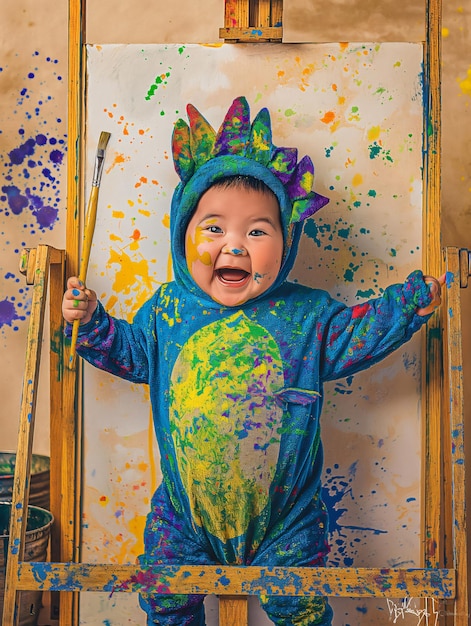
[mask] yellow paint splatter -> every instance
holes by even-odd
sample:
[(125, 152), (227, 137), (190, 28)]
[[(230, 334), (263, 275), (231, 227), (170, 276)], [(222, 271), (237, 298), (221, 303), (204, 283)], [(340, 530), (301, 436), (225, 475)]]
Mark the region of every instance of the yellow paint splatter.
[(448, 37), (450, 33), (449, 34), (449, 29), (447, 27), (443, 27), (442, 30), (442, 37), (444, 38)]
[(471, 66), (470, 66), (467, 71), (467, 76), (466, 78), (462, 80), (458, 77), (458, 82), (463, 95), (466, 95), (471, 96)]
[(114, 210), (113, 212), (112, 210), (112, 217), (114, 218), (121, 219), (125, 217), (125, 215), (123, 211)]
[(163, 223), (164, 227), (169, 228), (170, 226), (170, 216), (167, 212), (162, 219), (162, 225)]
[(352, 186), (356, 187), (357, 186), (361, 185), (363, 182), (363, 177), (361, 174), (357, 173), (358, 174), (355, 174), (352, 180)]
[(157, 282), (150, 274), (149, 265), (148, 261), (143, 258), (135, 258), (130, 256), (123, 250), (118, 250), (111, 249), (107, 267), (118, 266), (112, 286), (112, 290), (115, 294), (132, 295), (132, 297), (123, 302), (129, 307), (128, 317), (132, 318), (133, 314), (150, 296), (155, 290)]
[(374, 141), (379, 139), (380, 134), (381, 130), (380, 126), (373, 126), (368, 130), (367, 135), (369, 141)]

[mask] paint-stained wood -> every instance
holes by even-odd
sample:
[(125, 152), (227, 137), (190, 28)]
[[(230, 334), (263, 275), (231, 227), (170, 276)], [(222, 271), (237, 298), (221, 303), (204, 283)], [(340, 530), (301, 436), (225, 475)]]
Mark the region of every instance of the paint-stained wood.
[[(423, 521), (424, 551), (424, 565), (428, 567), (439, 567), (443, 565), (442, 514), (443, 463), (442, 400), (442, 325), (440, 317), (437, 313), (429, 322), (425, 331), (426, 336), (423, 353), (422, 399), (424, 431), (424, 486)], [(443, 264), (440, 241), (441, 227), (440, 185), (441, 115), (440, 103), (441, 29), (441, 0), (428, 0), (427, 5), (426, 37), (424, 55), (424, 102), (425, 106), (424, 123), (424, 173), (423, 266), (425, 273), (438, 276), (443, 272)]]
[(447, 285), (444, 303), (447, 312), (446, 319), (446, 341), (445, 396), (448, 400), (445, 413), (448, 417), (447, 424), (449, 446), (446, 448), (445, 467), (449, 469), (451, 481), (450, 490), (454, 504), (449, 513), (451, 518), (448, 557), (457, 573), (457, 588), (455, 601), (450, 603), (452, 611), (447, 611), (447, 622), (456, 626), (467, 626), (469, 618), (467, 545), (467, 527), (465, 497), (465, 441), (463, 371), (460, 292), (463, 279), (469, 277), (469, 250), (463, 251), (456, 248), (447, 248), (446, 261)]
[[(60, 527), (62, 496), (62, 482), (61, 459), (62, 450), (63, 412), (62, 392), (63, 376), (64, 350), (63, 320), (61, 310), (57, 303), (61, 302), (64, 290), (65, 262), (65, 251), (57, 250), (57, 262), (51, 262), (50, 266), (49, 293), (49, 326), (50, 348), (49, 364), (50, 404), (50, 510), (56, 520), (51, 529), (50, 544), (50, 557), (52, 561), (61, 561), (61, 538)], [(51, 618), (58, 617), (59, 605), (59, 596), (55, 593), (50, 602)]]
[(219, 601), (219, 626), (248, 626), (248, 598), (245, 596), (220, 596)]
[(249, 0), (225, 0), (225, 26), (228, 28), (245, 28), (249, 26)]
[(219, 32), (219, 37), (223, 39), (228, 40), (244, 42), (277, 41), (281, 40), (282, 34), (282, 29), (270, 27), (266, 28), (248, 27), (250, 28), (221, 28)]
[(225, 28), (220, 28), (219, 37), (229, 42), (249, 42), (282, 41), (282, 0), (226, 0), (225, 7)]
[[(67, 194), (68, 204), (66, 230), (66, 247), (67, 255), (66, 272), (67, 276), (78, 275), (80, 254), (79, 250), (81, 218), (83, 213), (82, 186), (83, 156), (84, 60), (83, 48), (85, 40), (86, 14), (86, 0), (69, 0), (68, 45), (68, 128), (69, 147), (67, 162)], [(54, 453), (59, 454), (62, 474), (61, 492), (62, 496), (60, 521), (61, 553), (61, 561), (78, 561), (80, 541), (80, 448), (80, 425), (81, 415), (78, 399), (78, 364), (74, 362), (70, 368), (64, 362), (62, 393), (62, 443)], [(78, 596), (67, 593), (61, 594), (59, 611), (61, 624), (78, 623)]]
[(270, 17), (271, 15), (271, 5), (270, 0), (258, 0), (250, 3), (250, 20), (249, 22), (250, 26), (256, 26), (254, 27), (264, 28), (272, 26)]
[(155, 566), (148, 570), (142, 570), (133, 565), (27, 563), (21, 563), (19, 589), (26, 589), (33, 585), (44, 590), (76, 589), (82, 591), (131, 592), (150, 592), (159, 586), (159, 592), (169, 593), (233, 595), (276, 595), (303, 596), (314, 595), (336, 597), (370, 597), (399, 598), (406, 597), (453, 598), (455, 593), (455, 570), (370, 568), (306, 568), (211, 566)]
[(3, 624), (13, 626), (18, 623), (19, 612), (14, 610), (18, 601), (17, 588), (15, 583), (19, 564), (24, 558), (27, 511), (27, 504), (29, 497), (29, 478), (31, 469), (32, 447), (38, 388), (45, 306), (49, 273), (50, 251), (47, 246), (41, 245), (34, 256), (34, 281), (27, 339), (25, 364), (20, 411), (18, 441), (12, 495), (12, 501), (8, 551), (6, 561), (4, 604), (3, 609)]
[(282, 28), (283, 6), (283, 0), (271, 0), (271, 16), (270, 21), (272, 27), (277, 27)]

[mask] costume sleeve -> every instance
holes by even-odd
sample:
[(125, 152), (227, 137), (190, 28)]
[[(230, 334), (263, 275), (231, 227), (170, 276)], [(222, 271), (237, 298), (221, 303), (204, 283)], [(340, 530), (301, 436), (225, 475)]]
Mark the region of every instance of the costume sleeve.
[(389, 286), (380, 297), (352, 307), (346, 307), (335, 312), (331, 317), (323, 333), (323, 345), (321, 361), (321, 375), (324, 380), (332, 380), (352, 374), (367, 368), (384, 358), (410, 339), (413, 335), (431, 316), (417, 316), (416, 310), (427, 306), (433, 300), (428, 286), (424, 282), (422, 272), (416, 271), (409, 275), (405, 283)]
[[(99, 302), (92, 318), (89, 322), (80, 326), (77, 343), (77, 353), (87, 361), (96, 367), (130, 381), (140, 383), (147, 383), (149, 376), (149, 359), (158, 352), (155, 328), (155, 316), (153, 298), (143, 305), (136, 315), (132, 323), (113, 317), (106, 312), (103, 305)], [(71, 336), (72, 325), (68, 324), (65, 330), (66, 336)]]

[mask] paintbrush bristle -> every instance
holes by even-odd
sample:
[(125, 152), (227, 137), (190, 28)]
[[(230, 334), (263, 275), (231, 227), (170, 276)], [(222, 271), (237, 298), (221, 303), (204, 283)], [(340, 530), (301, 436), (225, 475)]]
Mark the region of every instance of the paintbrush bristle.
[(111, 134), (111, 133), (104, 131), (102, 131), (100, 135), (98, 146), (98, 150), (105, 150), (108, 144)]

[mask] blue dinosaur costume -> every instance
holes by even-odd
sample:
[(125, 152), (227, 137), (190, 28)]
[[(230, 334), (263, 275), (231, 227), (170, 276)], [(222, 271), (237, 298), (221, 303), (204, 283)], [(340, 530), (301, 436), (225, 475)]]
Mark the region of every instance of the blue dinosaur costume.
[[(406, 342), (428, 318), (416, 315), (416, 308), (428, 306), (432, 297), (420, 271), (412, 273), (404, 284), (389, 286), (379, 298), (349, 308), (323, 291), (288, 282), (287, 278), (295, 259), (303, 221), (329, 201), (311, 190), (315, 171), (308, 156), (297, 162), (297, 150), (273, 146), (268, 110), (261, 110), (251, 124), (247, 100), (236, 98), (217, 134), (195, 108), (188, 104), (189, 127), (182, 119), (176, 123), (173, 138), (173, 158), (181, 181), (174, 192), (171, 209), (171, 239), (175, 280), (162, 286), (137, 313), (132, 323), (110, 317), (100, 303), (91, 321), (79, 328), (78, 353), (93, 365), (128, 380), (149, 385), (156, 434), (160, 449), (163, 481), (154, 494), (145, 532), (145, 550), (141, 564), (227, 564), (269, 566), (324, 566), (327, 553), (328, 514), (320, 497), (323, 456), (319, 425), (324, 381), (349, 376), (374, 364)], [(236, 174), (262, 179), (278, 198), (284, 237), (284, 258), (278, 278), (267, 291), (240, 306), (226, 307), (214, 301), (194, 283), (185, 259), (185, 230), (200, 197), (218, 179)], [(331, 625), (332, 611), (325, 598), (267, 597), (261, 601), (270, 619), (280, 625)], [(202, 596), (172, 596), (153, 593), (141, 594), (141, 604), (148, 614), (148, 624), (204, 625)]]

